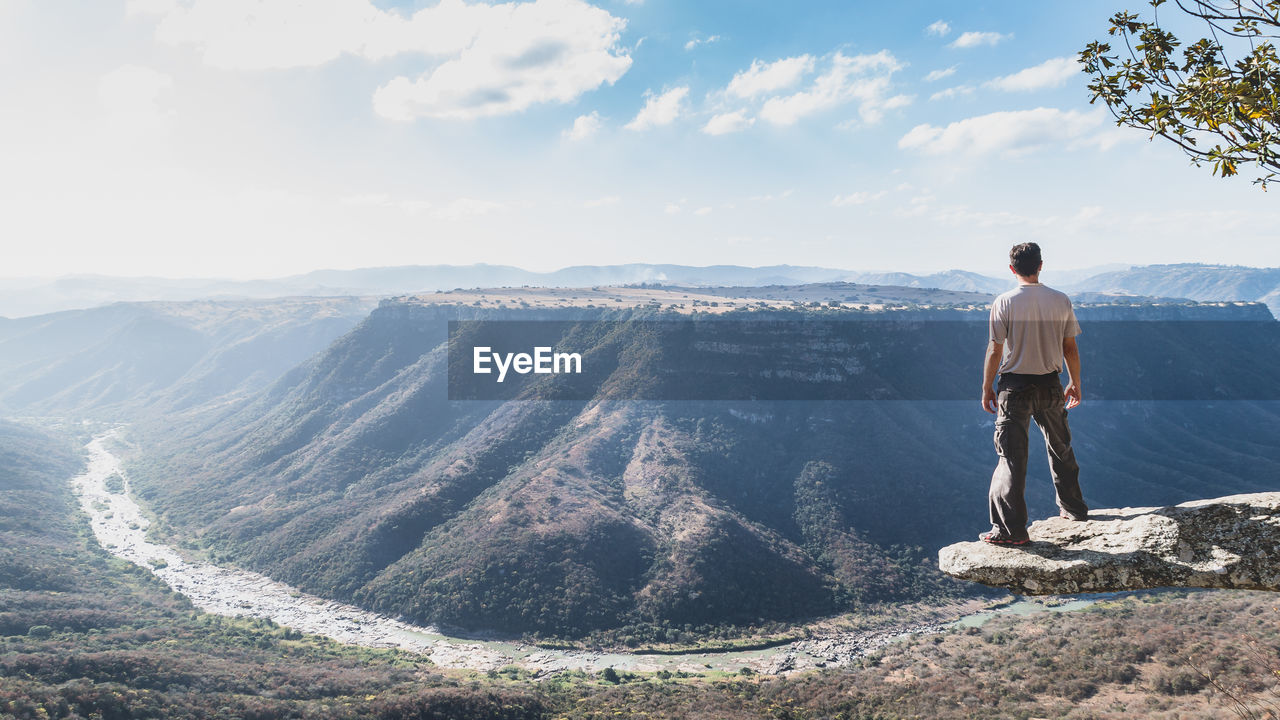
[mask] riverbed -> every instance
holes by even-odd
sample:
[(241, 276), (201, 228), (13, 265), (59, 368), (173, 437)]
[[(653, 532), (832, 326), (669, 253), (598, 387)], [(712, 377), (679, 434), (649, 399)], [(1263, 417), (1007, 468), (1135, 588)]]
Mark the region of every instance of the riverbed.
[[(1078, 600), (1054, 607), (1035, 600), (1014, 603), (938, 623), (892, 628), (870, 632), (819, 632), (808, 638), (766, 649), (682, 654), (614, 653), (579, 650), (549, 650), (517, 642), (450, 637), (434, 627), (418, 625), (306, 593), (257, 573), (189, 559), (171, 547), (145, 539), (150, 522), (132, 496), (129, 480), (119, 461), (106, 447), (112, 433), (96, 437), (86, 445), (88, 463), (86, 471), (70, 481), (99, 543), (112, 554), (147, 569), (202, 610), (216, 614), (269, 619), (282, 626), (346, 643), (377, 648), (396, 648), (425, 656), (440, 667), (486, 671), (514, 665), (539, 676), (574, 670), (595, 673), (608, 667), (631, 672), (739, 672), (746, 668), (760, 674), (787, 674), (816, 668), (848, 666), (869, 653), (912, 635), (941, 632), (952, 626), (977, 626), (996, 613), (1024, 613), (1085, 608), (1092, 600)], [(124, 492), (108, 492), (107, 480), (119, 476)]]

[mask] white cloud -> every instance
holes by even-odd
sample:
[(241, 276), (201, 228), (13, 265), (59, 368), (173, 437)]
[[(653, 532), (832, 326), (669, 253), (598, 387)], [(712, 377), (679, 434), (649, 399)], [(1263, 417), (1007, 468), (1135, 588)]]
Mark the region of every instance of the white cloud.
[(1004, 208), (990, 209), (974, 209), (965, 204), (937, 205), (931, 196), (922, 203), (905, 209), (900, 208), (896, 214), (907, 216), (928, 216), (940, 225), (962, 228), (1003, 229), (1019, 228), (1026, 232), (1041, 232), (1052, 230), (1060, 237), (1070, 237), (1093, 229), (1104, 212), (1100, 206), (1082, 206), (1073, 213), (1036, 216), (1017, 213)]
[(831, 202), (831, 206), (840, 207), (861, 205), (878, 200), (884, 197), (888, 193), (885, 191), (879, 191), (874, 193), (867, 191), (859, 191), (847, 195), (834, 197)]
[(432, 218), (447, 221), (456, 221), (468, 218), (504, 212), (512, 208), (506, 204), (494, 201), (463, 197), (455, 199), (444, 205), (438, 206), (429, 201), (420, 199), (398, 199), (384, 193), (365, 193), (346, 196), (340, 199), (341, 206), (358, 208), (397, 209), (409, 215), (418, 215), (429, 212)]
[(645, 105), (631, 122), (627, 124), (624, 128), (635, 131), (643, 131), (653, 127), (669, 125), (680, 115), (683, 103), (689, 92), (688, 86), (671, 89), (659, 95), (646, 93), (647, 100)]
[(610, 195), (585, 202), (583, 207), (590, 209), (616, 205), (621, 202), (620, 196), (614, 195)]
[(675, 203), (668, 203), (664, 209), (664, 214), (672, 215), (677, 214), (681, 212), (681, 206)]
[(1037, 108), (1032, 110), (996, 112), (951, 123), (945, 127), (937, 127), (927, 124), (918, 125), (900, 139), (898, 146), (903, 149), (916, 150), (931, 155), (958, 154), (976, 155), (993, 153), (1018, 154), (1051, 145), (1101, 144), (1095, 133), (1105, 124), (1101, 112), (1086, 113), (1048, 108)]
[(708, 206), (698, 208), (693, 213), (698, 216), (705, 216), (709, 215), (713, 212), (713, 208)]
[(953, 99), (957, 97), (971, 95), (975, 90), (974, 86), (964, 85), (959, 85), (933, 93), (930, 97), (930, 101)]
[(982, 32), (970, 31), (961, 34), (950, 46), (956, 48), (971, 48), (984, 45), (993, 46), (1004, 40), (1010, 39), (1014, 36), (1011, 34), (1003, 34), (996, 32)]
[(922, 191), (908, 199), (906, 206), (900, 206), (894, 209), (894, 214), (901, 217), (922, 217), (928, 215), (934, 209), (934, 205), (936, 198), (933, 194), (926, 190)]
[(463, 197), (457, 199), (434, 211), (434, 216), (439, 219), (453, 221), (505, 211), (507, 206), (498, 202)]
[(908, 106), (914, 101), (914, 96), (910, 95), (900, 94), (888, 98), (882, 103), (881, 108), (885, 110), (895, 109)]
[(944, 69), (936, 69), (928, 73), (924, 78), (924, 82), (933, 82), (952, 76), (956, 71), (956, 66), (951, 66)]
[(169, 75), (144, 66), (126, 64), (104, 75), (98, 82), (97, 91), (98, 98), (106, 114), (108, 123), (114, 132), (132, 135), (141, 135), (158, 131), (164, 128), (172, 112), (161, 107), (160, 99), (163, 93), (172, 87), (173, 81)]
[(1074, 57), (1060, 57), (1050, 59), (1040, 64), (1009, 75), (995, 78), (985, 84), (986, 86), (1009, 92), (1030, 91), (1053, 87), (1061, 87), (1069, 78), (1079, 75), (1081, 71), (1080, 66)]
[(786, 89), (793, 86), (814, 69), (814, 58), (808, 54), (800, 56), (785, 58), (769, 63), (755, 59), (747, 70), (737, 72), (725, 90), (729, 95), (741, 98), (750, 98), (763, 94)]
[(746, 117), (745, 111), (740, 110), (731, 112), (718, 114), (712, 117), (701, 130), (706, 134), (716, 136), (745, 130), (754, 124), (755, 119)]
[[(366, 208), (394, 208), (412, 216), (416, 216), (433, 209), (434, 205), (430, 201), (419, 199), (396, 199), (384, 193), (361, 193), (340, 198), (340, 204), (347, 207)], [(438, 217), (444, 216), (451, 216), (457, 211), (457, 207), (451, 210), (447, 208), (432, 214)]]
[(938, 20), (926, 27), (925, 30), (926, 34), (938, 37), (942, 37), (948, 35), (951, 30), (950, 24), (942, 20)]
[(879, 121), (883, 110), (911, 102), (907, 96), (886, 97), (892, 73), (903, 67), (895, 57), (886, 50), (875, 54), (847, 56), (837, 51), (832, 59), (830, 69), (817, 77), (808, 89), (789, 95), (773, 97), (766, 101), (759, 116), (776, 125), (790, 125), (811, 114), (849, 102), (858, 101), (860, 114), (866, 122), (873, 123)]
[(752, 196), (748, 199), (755, 202), (770, 202), (791, 197), (795, 193), (794, 189), (787, 189), (778, 193), (772, 193), (761, 195)]
[[(547, 102), (567, 102), (606, 83), (612, 84), (630, 68), (631, 57), (618, 51), (619, 34), (625, 22), (579, 0), (537, 0), (533, 3), (489, 6), (506, 13), (496, 25), (483, 27), (472, 44), (455, 57), (413, 81), (401, 76), (376, 91), (374, 98), (375, 110), (390, 119), (409, 119), (416, 116), (462, 119), (519, 112), (535, 104)], [(429, 8), (414, 15), (415, 23), (420, 15), (434, 8)], [(437, 9), (454, 0), (445, 0)]]
[[(189, 45), (198, 49), (206, 65), (227, 70), (265, 70), (322, 65), (345, 53), (378, 59), (404, 50), (452, 55), (467, 47), (486, 20), (487, 10), (455, 0), (447, 0), (438, 7), (418, 13), (413, 20), (379, 10), (369, 0), (318, 0), (308, 3), (248, 0), (196, 0), (184, 5), (146, 0), (128, 5), (131, 13), (160, 15), (155, 35), (160, 42), (175, 46)], [(424, 33), (427, 27), (449, 25), (450, 33)]]
[(126, 14), (155, 15), (164, 15), (178, 8), (179, 6), (177, 0), (129, 0), (126, 4)]
[(719, 35), (712, 35), (704, 38), (697, 36), (692, 38), (685, 44), (684, 48), (686, 51), (690, 51), (703, 44), (711, 44), (717, 42), (721, 39)]
[(440, 63), (415, 78), (398, 76), (374, 92), (374, 108), (382, 116), (403, 121), (423, 117), (463, 119), (519, 112), (537, 103), (567, 102), (606, 83), (613, 83), (630, 68), (631, 58), (618, 44), (625, 21), (581, 0), (539, 0), (491, 5), (463, 0), (445, 0), (409, 15), (381, 10), (369, 0), (311, 0), (306, 3), (283, 0), (194, 0), (186, 5), (160, 0), (131, 0), (130, 13), (157, 17), (156, 38), (165, 45), (196, 47), (206, 65), (227, 70), (272, 70), (323, 65), (345, 54), (375, 61), (411, 53)]
[(382, 193), (363, 193), (354, 195), (347, 196), (340, 199), (340, 204), (351, 207), (391, 207), (395, 204), (389, 195)]
[(577, 117), (574, 122), (572, 127), (562, 132), (562, 136), (568, 140), (577, 141), (585, 140), (598, 132), (602, 125), (602, 122), (598, 112), (594, 111), (589, 114)]

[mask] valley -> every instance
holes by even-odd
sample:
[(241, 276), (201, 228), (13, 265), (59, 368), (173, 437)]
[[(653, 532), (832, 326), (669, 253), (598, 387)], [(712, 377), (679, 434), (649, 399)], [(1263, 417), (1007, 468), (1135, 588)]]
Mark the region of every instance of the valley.
[[(1266, 650), (1280, 640), (1270, 597), (1254, 593), (1147, 593), (1102, 599), (1076, 612), (1021, 614), (1017, 607), (933, 634), (911, 636), (874, 650), (847, 666), (774, 676), (702, 668), (703, 672), (603, 670), (595, 674), (574, 670), (539, 675), (512, 665), (488, 672), (449, 670), (416, 653), (340, 644), (259, 618), (226, 617), (201, 611), (145, 569), (104, 553), (91, 534), (88, 515), (76, 513), (69, 479), (86, 469), (70, 438), (89, 443), (90, 437), (67, 425), (52, 434), (0, 421), (0, 678), (0, 709), (14, 718), (145, 717), (185, 718), (238, 717), (427, 718), (461, 717), (500, 720), (673, 717), (808, 718), (878, 715), (953, 718), (992, 716), (1118, 720), (1139, 715), (1160, 720), (1206, 720), (1227, 716), (1236, 697), (1246, 709), (1264, 712), (1279, 699)], [(102, 489), (124, 488), (112, 481)]]
[[(433, 295), (385, 302), (351, 332), (261, 395), (181, 428), (136, 425), (138, 447), (122, 456), (139, 497), (161, 518), (157, 536), (269, 576), (316, 595), (462, 634), (492, 631), (543, 642), (586, 641), (627, 648), (779, 634), (789, 627), (842, 613), (875, 614), (904, 603), (962, 600), (972, 590), (938, 575), (932, 556), (936, 548), (984, 528), (991, 425), (963, 390), (976, 375), (984, 312), (949, 309), (792, 308), (717, 312), (713, 343), (645, 325), (662, 310), (490, 309), (440, 302)], [(1280, 472), (1276, 445), (1280, 380), (1267, 359), (1280, 352), (1276, 323), (1262, 305), (1082, 306), (1092, 400), (1072, 418), (1090, 500), (1100, 506), (1148, 505), (1268, 489)], [(446, 352), (449, 320), (563, 320), (582, 354), (589, 393), (565, 396), (556, 376), (545, 376), (506, 400), (450, 400)], [(771, 399), (718, 399), (703, 392), (755, 376), (768, 354), (790, 373)], [(1028, 489), (1033, 514), (1055, 512), (1047, 481)], [(1212, 344), (1232, 344), (1243, 372), (1228, 373), (1223, 358), (1198, 352)], [(1043, 456), (1033, 453), (1032, 476), (1045, 475)]]
[[(936, 575), (931, 549), (982, 528), (991, 425), (965, 393), (984, 331), (980, 301), (904, 303), (848, 301), (844, 285), (654, 295), (636, 287), (633, 302), (607, 304), (611, 287), (588, 298), (534, 293), (461, 297), (447, 292), (386, 300), (293, 367), (220, 363), (221, 349), (258, 334), (239, 305), (171, 306), (170, 318), (209, 312), (204, 356), (168, 381), (105, 350), (110, 322), (82, 333), (59, 317), (27, 322), (5, 361), (25, 371), (0, 378), (0, 397), (23, 398), (16, 410), (90, 446), (88, 473), (80, 473), (82, 520), (58, 499), (76, 470), (75, 452), (0, 425), (7, 447), (40, 446), (9, 461), (13, 468), (51, 467), (39, 498), (22, 489), (0, 523), (17, 563), (0, 552), (1, 675), (15, 692), (0, 699), (43, 707), (141, 708), (161, 702), (171, 716), (198, 717), (207, 703), (290, 714), (341, 704), (351, 717), (425, 710), (477, 717), (588, 717), (705, 712), (769, 718), (790, 701), (794, 717), (824, 717), (840, 709), (886, 707), (947, 717), (972, 703), (1030, 716), (1127, 717), (1136, 706), (1152, 717), (1215, 717), (1208, 685), (1178, 659), (1191, 651), (1258, 703), (1271, 691), (1254, 666), (1219, 662), (1241, 631), (1270, 639), (1275, 631), (1263, 600), (1235, 594), (1144, 593), (1060, 606), (1063, 614), (980, 594)], [(1072, 418), (1087, 496), (1096, 506), (1159, 503), (1272, 488), (1277, 469), (1276, 324), (1259, 304), (1179, 303), (1082, 305), (1091, 396)], [(543, 376), (506, 400), (449, 400), (448, 321), (561, 323), (581, 349), (589, 394), (560, 400), (562, 378)], [(60, 376), (68, 387), (93, 387), (75, 378), (111, 378), (123, 400), (104, 403), (83, 392), (11, 394), (17, 384), (32, 386), (55, 351), (96, 359)], [(713, 399), (753, 373), (766, 353), (789, 368), (791, 399)], [(302, 300), (283, 312), (291, 332), (314, 338), (330, 311)], [(1047, 482), (1031, 483), (1032, 513), (1054, 512)], [(93, 678), (121, 695), (115, 707), (93, 693), (76, 678)], [(1233, 346), (1235, 375), (1203, 346)], [(54, 419), (83, 407), (97, 420), (87, 427)], [(720, 321), (709, 336), (681, 334), (707, 317)], [(123, 422), (129, 429), (97, 442), (86, 433)], [(1042, 638), (1046, 624), (1074, 638), (1066, 647)], [(1051, 684), (1037, 681), (1046, 652), (1056, 657)], [(201, 367), (219, 367), (217, 390), (208, 393)], [(1033, 452), (1031, 474), (1045, 474), (1044, 458)], [(22, 524), (20, 506), (46, 508)], [(1201, 629), (1184, 637), (1169, 634), (1189, 622)], [(273, 668), (256, 683), (236, 679)], [(848, 399), (820, 399), (839, 386)]]
[[(486, 640), (445, 636), (437, 627), (421, 627), (344, 604), (312, 596), (258, 574), (193, 560), (171, 547), (146, 540), (150, 521), (131, 497), (118, 460), (105, 447), (117, 432), (98, 436), (87, 445), (88, 468), (70, 482), (98, 542), (110, 553), (148, 570), (202, 610), (219, 615), (265, 619), (285, 627), (355, 645), (402, 650), (427, 657), (437, 667), (485, 671), (515, 666), (538, 677), (568, 671), (598, 673), (607, 668), (630, 672), (739, 673), (745, 669), (758, 674), (777, 675), (829, 667), (846, 667), (869, 653), (913, 635), (941, 632), (950, 627), (975, 627), (1002, 613), (1029, 614), (1038, 611), (1086, 608), (1092, 600), (1011, 603), (975, 600), (933, 608), (915, 608), (903, 613), (897, 622), (857, 632), (806, 629), (803, 640), (769, 642), (766, 648), (739, 651), (662, 653), (546, 649), (510, 640)], [(901, 618), (915, 615), (916, 624), (904, 625)], [(112, 479), (121, 483), (118, 489), (111, 488)]]

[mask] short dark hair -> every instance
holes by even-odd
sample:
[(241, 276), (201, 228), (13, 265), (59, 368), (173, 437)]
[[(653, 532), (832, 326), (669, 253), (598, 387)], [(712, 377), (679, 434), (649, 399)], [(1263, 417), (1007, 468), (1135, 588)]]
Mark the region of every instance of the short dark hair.
[(1011, 264), (1019, 275), (1025, 277), (1037, 274), (1042, 263), (1041, 249), (1034, 241), (1016, 245), (1010, 251), (1009, 256)]

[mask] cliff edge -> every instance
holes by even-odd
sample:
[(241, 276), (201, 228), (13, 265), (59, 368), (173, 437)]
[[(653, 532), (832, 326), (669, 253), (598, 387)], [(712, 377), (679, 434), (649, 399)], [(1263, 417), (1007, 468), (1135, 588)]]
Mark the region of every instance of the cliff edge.
[(1280, 492), (1238, 495), (1190, 502), (1171, 507), (1106, 509), (1092, 511), (1089, 521), (1076, 522), (1058, 518), (1034, 522), (1029, 530), (1032, 543), (1021, 546), (998, 546), (979, 541), (953, 544), (939, 550), (939, 568), (954, 577), (1031, 595), (1120, 591), (1164, 587), (1228, 588), (1280, 591)]

